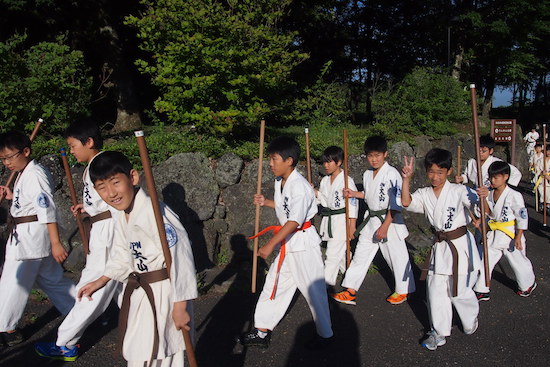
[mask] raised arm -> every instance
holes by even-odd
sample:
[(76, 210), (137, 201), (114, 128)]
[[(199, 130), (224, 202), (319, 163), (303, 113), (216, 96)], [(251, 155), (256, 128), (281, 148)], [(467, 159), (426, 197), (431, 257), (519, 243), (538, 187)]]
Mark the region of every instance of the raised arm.
[(410, 189), (410, 181), (413, 175), (414, 171), (414, 157), (410, 157), (404, 156), (404, 166), (402, 167), (401, 174), (403, 180), (401, 196), (401, 202), (403, 207), (407, 207), (411, 204), (412, 200)]

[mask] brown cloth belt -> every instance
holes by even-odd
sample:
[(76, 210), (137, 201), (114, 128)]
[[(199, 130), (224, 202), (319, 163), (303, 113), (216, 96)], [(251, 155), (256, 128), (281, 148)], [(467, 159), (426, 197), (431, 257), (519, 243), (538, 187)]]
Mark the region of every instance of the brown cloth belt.
[[(450, 231), (446, 232), (440, 231), (434, 231), (434, 243), (445, 241), (448, 245), (451, 251), (453, 260), (452, 272), (453, 282), (453, 297), (456, 297), (458, 292), (458, 254), (457, 250), (452, 241), (461, 237), (465, 235), (467, 232), (466, 226), (462, 226)], [(428, 256), (422, 267), (422, 272), (419, 280), (425, 280), (428, 272), (432, 253), (432, 249), (430, 249)]]
[[(107, 219), (112, 218), (111, 212), (107, 210), (96, 215), (92, 216), (87, 215), (81, 215), (81, 219), (84, 225), (84, 229), (86, 236), (89, 242), (90, 237), (91, 229), (94, 223)], [(83, 249), (86, 255), (89, 253), (89, 243), (83, 243)]]
[(37, 215), (24, 216), (20, 217), (13, 217), (9, 214), (8, 221), (8, 233), (13, 235), (15, 228), (18, 224), (27, 223), (38, 221), (38, 219)]
[(130, 305), (130, 299), (133, 292), (138, 288), (142, 287), (147, 296), (148, 299), (151, 306), (154, 319), (154, 340), (150, 363), (157, 358), (159, 346), (159, 336), (158, 325), (154, 295), (150, 284), (170, 278), (166, 268), (160, 270), (142, 273), (136, 272), (130, 273), (124, 293), (119, 316), (118, 333), (118, 337), (119, 341), (118, 346), (118, 352), (122, 353), (123, 342), (127, 327)]

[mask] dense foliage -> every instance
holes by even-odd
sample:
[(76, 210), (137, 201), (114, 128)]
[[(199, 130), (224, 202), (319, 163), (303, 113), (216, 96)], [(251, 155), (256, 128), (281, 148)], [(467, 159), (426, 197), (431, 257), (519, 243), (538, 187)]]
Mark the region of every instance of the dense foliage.
[(25, 36), (17, 36), (0, 43), (0, 107), (0, 126), (4, 129), (32, 130), (35, 121), (41, 117), (48, 122), (45, 127), (48, 132), (56, 134), (60, 133), (65, 126), (66, 122), (80, 114), (86, 113), (89, 106), (91, 94), (91, 78), (86, 75), (88, 71), (81, 52), (72, 50), (63, 42), (63, 38), (58, 38), (57, 42), (42, 42), (28, 48), (24, 47)]

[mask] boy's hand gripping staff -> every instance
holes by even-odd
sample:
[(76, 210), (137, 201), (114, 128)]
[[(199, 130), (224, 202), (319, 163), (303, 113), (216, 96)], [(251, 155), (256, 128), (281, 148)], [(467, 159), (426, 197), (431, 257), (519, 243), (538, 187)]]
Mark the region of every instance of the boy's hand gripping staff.
[[(475, 84), (470, 84), (472, 114), (472, 119), (474, 131), (474, 135), (477, 167), (477, 180), (479, 186), (483, 185), (480, 154), (480, 148), (477, 110), (476, 93)], [(485, 208), (480, 199), (481, 230), (482, 234), (482, 240), (485, 280), (486, 286), (490, 287), (490, 276), (488, 258), (487, 235), (487, 228)]]
[[(260, 205), (256, 203), (255, 224), (255, 236), (253, 244), (253, 260), (252, 275), (251, 292), (254, 293), (256, 292), (256, 288), (258, 247), (258, 242), (259, 240), (257, 236), (259, 232), (260, 220)], [(258, 164), (257, 185), (257, 189), (256, 194), (261, 195), (262, 171), (264, 150), (265, 124), (265, 120), (261, 120), (260, 133), (260, 138), (259, 153)]]
[[(349, 199), (346, 195), (345, 200), (345, 213), (346, 235), (346, 268), (349, 268), (351, 259), (350, 233), (349, 212)], [(343, 128), (343, 135), (344, 157), (344, 185), (346, 191), (348, 188), (348, 147), (347, 130)]]
[(305, 128), (305, 137), (306, 151), (307, 179), (310, 184), (312, 184), (311, 164), (310, 155), (309, 133), (309, 129)]
[[(61, 156), (70, 193), (72, 205), (75, 206), (78, 204), (76, 193), (68, 161), (65, 148), (60, 148), (60, 152)], [(84, 254), (87, 255), (89, 252), (89, 240), (82, 220), (80, 210), (76, 214), (76, 221), (82, 242)]]
[[(40, 127), (43, 122), (43, 118), (39, 118), (35, 125), (35, 126), (29, 138), (31, 142), (33, 141), (37, 134)], [(17, 173), (16, 171), (12, 171), (7, 181), (4, 186), (8, 186), (7, 187), (11, 186), (11, 185), (15, 179)], [(0, 205), (4, 199), (5, 195), (1, 195), (3, 196), (0, 196)]]
[[(147, 188), (150, 195), (158, 231), (162, 247), (168, 274), (170, 274), (172, 259), (167, 240), (163, 218), (157, 194), (151, 166), (146, 145), (143, 131), (136, 131), (135, 134), (139, 150), (141, 160), (146, 181)], [(197, 367), (197, 363), (191, 340), (190, 334), (188, 330), (182, 329), (183, 336), (185, 344), (188, 361), (191, 367)]]

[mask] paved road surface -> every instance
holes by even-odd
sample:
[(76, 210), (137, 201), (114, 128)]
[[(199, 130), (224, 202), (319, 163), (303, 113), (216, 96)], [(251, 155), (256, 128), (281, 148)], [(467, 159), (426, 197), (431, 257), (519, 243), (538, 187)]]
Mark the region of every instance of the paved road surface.
[[(454, 326), (446, 345), (432, 352), (420, 347), (419, 342), (428, 324), (424, 284), (420, 282), (418, 291), (404, 305), (392, 306), (384, 301), (390, 291), (389, 272), (378, 256), (375, 261), (380, 267), (380, 272), (368, 275), (359, 293), (357, 307), (331, 303), (331, 313), (336, 339), (330, 349), (314, 352), (307, 351), (302, 345), (314, 334), (314, 325), (304, 299), (298, 295), (288, 313), (272, 334), (272, 344), (269, 349), (243, 349), (234, 340), (240, 332), (249, 329), (255, 298), (247, 292), (248, 272), (234, 274), (232, 265), (218, 275), (217, 282), (223, 283), (230, 291), (220, 292), (213, 289), (195, 302), (195, 319), (198, 330), (196, 352), (200, 367), (255, 367), (392, 366), (550, 366), (550, 320), (547, 310), (550, 303), (549, 283), (550, 271), (550, 230), (541, 226), (542, 216), (534, 211), (532, 195), (526, 194), (530, 216), (530, 230), (527, 234), (528, 254), (535, 269), (538, 287), (530, 298), (523, 298), (514, 294), (515, 282), (509, 279), (511, 272), (507, 264), (497, 265), (491, 290), (491, 300), (480, 304), (480, 327), (474, 335), (468, 336), (463, 334), (459, 325)], [(75, 362), (50, 361), (35, 355), (32, 346), (35, 341), (51, 341), (55, 339), (55, 330), (61, 320), (48, 301), (33, 300), (27, 308), (22, 330), (29, 340), (18, 346), (0, 350), (0, 366), (55, 366), (68, 365), (79, 367), (126, 366), (121, 357), (114, 356), (116, 337), (116, 307), (108, 313), (109, 318), (94, 323), (81, 341), (81, 357)], [(234, 257), (235, 264), (242, 260), (241, 254)]]

